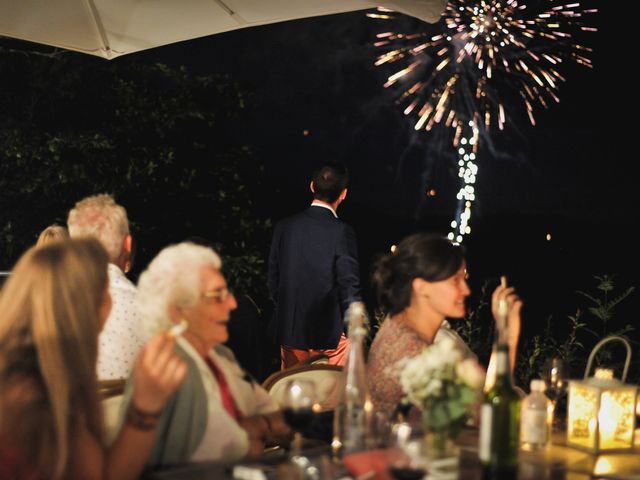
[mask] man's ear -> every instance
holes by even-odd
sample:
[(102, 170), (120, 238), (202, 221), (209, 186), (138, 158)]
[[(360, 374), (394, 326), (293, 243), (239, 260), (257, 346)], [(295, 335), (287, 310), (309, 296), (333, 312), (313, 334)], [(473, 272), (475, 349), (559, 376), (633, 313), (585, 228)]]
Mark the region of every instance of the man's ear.
[(125, 251), (130, 254), (132, 249), (132, 236), (129, 234), (127, 234), (124, 240), (123, 247), (124, 251)]
[(314, 184), (314, 183), (312, 180), (310, 183), (310, 189), (312, 193), (315, 193)]
[(341, 193), (339, 199), (341, 201), (342, 201), (346, 198), (348, 191), (348, 190), (346, 187)]

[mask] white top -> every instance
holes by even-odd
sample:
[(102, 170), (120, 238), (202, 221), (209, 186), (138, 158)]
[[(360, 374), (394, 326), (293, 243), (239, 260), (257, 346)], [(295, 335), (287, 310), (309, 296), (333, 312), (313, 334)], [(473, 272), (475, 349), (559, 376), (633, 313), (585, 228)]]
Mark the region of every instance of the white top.
[(329, 210), (330, 211), (331, 211), (335, 218), (338, 218), (336, 211), (330, 206), (326, 204), (319, 201), (314, 200), (311, 205), (312, 206), (321, 207)]
[(99, 336), (99, 346), (97, 368), (97, 373), (100, 380), (128, 378), (138, 353), (144, 344), (144, 338), (141, 320), (137, 305), (137, 290), (135, 286), (115, 264), (108, 264), (109, 286), (112, 299), (112, 309)]
[(530, 388), (532, 392), (536, 391), (537, 392), (544, 392), (546, 386), (544, 381), (539, 379), (535, 379), (530, 381)]
[[(245, 430), (228, 414), (223, 405), (218, 384), (211, 370), (191, 344), (180, 336), (177, 341), (184, 350), (194, 361), (199, 371), (207, 397), (208, 412), (207, 423), (202, 441), (192, 456), (191, 461), (234, 460), (244, 457), (247, 453), (249, 446), (248, 436)], [(209, 356), (224, 375), (237, 407), (244, 416), (269, 413), (278, 410), (278, 405), (261, 386), (246, 379), (246, 374), (236, 362), (222, 356), (211, 350)]]

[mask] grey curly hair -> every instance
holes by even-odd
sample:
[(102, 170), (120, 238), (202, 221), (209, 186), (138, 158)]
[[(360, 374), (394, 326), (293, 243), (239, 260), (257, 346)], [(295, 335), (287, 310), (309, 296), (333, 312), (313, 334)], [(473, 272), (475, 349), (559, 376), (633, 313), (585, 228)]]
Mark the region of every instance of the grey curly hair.
[(211, 249), (188, 242), (184, 242), (164, 248), (152, 261), (141, 275), (138, 284), (138, 303), (144, 326), (148, 334), (152, 335), (166, 329), (170, 328), (172, 324), (168, 309), (169, 305), (188, 307), (197, 303), (200, 293), (201, 271), (202, 267), (210, 266), (217, 270), (221, 269), (222, 263), (218, 254)]
[(67, 222), (70, 236), (74, 238), (86, 236), (92, 236), (98, 239), (108, 253), (110, 261), (114, 262), (121, 254), (125, 238), (129, 233), (129, 224), (126, 210), (121, 205), (117, 204), (112, 196), (107, 193), (88, 197), (76, 203), (73, 209), (69, 211)]

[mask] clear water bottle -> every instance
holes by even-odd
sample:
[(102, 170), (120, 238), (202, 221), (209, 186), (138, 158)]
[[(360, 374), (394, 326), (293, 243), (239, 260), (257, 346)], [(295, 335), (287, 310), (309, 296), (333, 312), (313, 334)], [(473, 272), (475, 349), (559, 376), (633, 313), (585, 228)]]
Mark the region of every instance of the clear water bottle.
[(366, 449), (372, 447), (373, 440), (371, 431), (372, 427), (373, 408), (366, 378), (366, 371), (364, 357), (364, 342), (367, 332), (367, 318), (364, 304), (360, 302), (354, 302), (349, 307), (344, 318), (348, 325), (348, 336), (351, 343), (346, 365), (344, 370), (339, 401), (335, 409), (334, 416), (332, 448), (334, 453), (345, 454)]
[(543, 449), (550, 443), (551, 423), (553, 412), (553, 404), (544, 393), (545, 389), (545, 384), (543, 380), (531, 380), (531, 393), (522, 401), (521, 410), (520, 441), (522, 450), (535, 451)]

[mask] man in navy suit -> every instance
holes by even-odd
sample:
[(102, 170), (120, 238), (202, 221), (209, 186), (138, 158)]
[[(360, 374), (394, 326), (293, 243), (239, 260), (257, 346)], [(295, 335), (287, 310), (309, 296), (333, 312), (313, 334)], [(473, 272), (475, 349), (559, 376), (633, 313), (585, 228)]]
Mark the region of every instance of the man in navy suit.
[(344, 365), (348, 348), (348, 340), (344, 333), (343, 315), (350, 303), (361, 300), (355, 231), (350, 226), (338, 219), (336, 210), (347, 195), (348, 171), (343, 165), (328, 164), (316, 171), (310, 184), (313, 200), (311, 206), (302, 212), (279, 222), (275, 227), (269, 259), (268, 287), (275, 306), (274, 323), (276, 338), (281, 347), (282, 368), (288, 368), (314, 355), (322, 353), (328, 356), (331, 364)]

